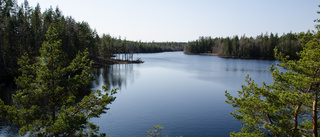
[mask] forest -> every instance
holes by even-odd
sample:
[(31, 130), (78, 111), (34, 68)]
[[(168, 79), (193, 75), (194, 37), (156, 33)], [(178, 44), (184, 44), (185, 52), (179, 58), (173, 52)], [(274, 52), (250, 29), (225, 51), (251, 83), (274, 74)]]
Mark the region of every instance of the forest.
[(25, 0), (23, 4), (18, 5), (16, 0), (6, 0), (4, 1), (0, 1), (0, 49), (0, 83), (7, 81), (3, 78), (10, 78), (12, 82), (14, 76), (18, 76), (18, 67), (17, 60), (25, 53), (29, 54), (30, 59), (34, 61), (35, 57), (40, 55), (39, 50), (42, 44), (45, 39), (45, 35), (50, 25), (54, 26), (57, 30), (58, 36), (61, 40), (61, 51), (67, 53), (66, 62), (70, 62), (76, 55), (80, 51), (88, 50), (90, 59), (94, 60), (99, 57), (111, 57), (115, 54), (121, 53), (125, 53), (125, 56), (120, 58), (127, 60), (131, 57), (132, 53), (150, 53), (168, 51), (182, 51), (186, 43), (182, 42), (150, 42), (132, 41), (115, 37), (108, 34), (104, 34), (100, 37), (96, 30), (92, 29), (88, 23), (84, 21), (80, 22), (76, 21), (72, 16), (64, 16), (58, 6), (54, 9), (51, 7), (42, 12), (39, 4), (34, 8), (29, 5), (27, 0)]
[[(98, 51), (99, 56), (105, 57), (109, 57), (114, 55), (112, 54), (124, 54), (127, 56), (133, 53), (154, 53), (158, 52), (175, 51), (183, 51), (185, 46), (188, 43), (182, 42), (149, 42), (133, 41), (127, 41), (126, 39), (122, 40), (120, 35), (118, 38), (110, 36), (109, 34), (103, 34), (101, 38), (98, 46), (99, 52)], [(126, 58), (120, 58), (126, 60), (127, 60), (128, 57), (124, 57)]]
[(285, 55), (289, 55), (291, 59), (298, 59), (296, 52), (302, 51), (301, 44), (301, 39), (306, 35), (312, 35), (310, 31), (307, 32), (295, 33), (290, 32), (279, 37), (278, 34), (268, 33), (259, 35), (254, 38), (252, 37), (249, 38), (244, 35), (239, 38), (239, 36), (221, 38), (201, 37), (197, 40), (188, 42), (187, 46), (185, 48), (184, 52), (187, 54), (212, 54), (217, 55), (223, 57), (254, 59), (271, 59), (271, 60), (275, 59), (274, 53), (274, 49), (276, 48)]

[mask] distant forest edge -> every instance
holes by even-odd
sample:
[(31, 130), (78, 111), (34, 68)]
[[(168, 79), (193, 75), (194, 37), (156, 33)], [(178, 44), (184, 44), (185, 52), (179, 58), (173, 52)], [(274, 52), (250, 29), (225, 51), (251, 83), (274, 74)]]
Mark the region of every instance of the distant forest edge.
[(302, 39), (309, 39), (313, 36), (312, 32), (308, 31), (307, 33), (303, 32), (296, 34), (291, 32), (283, 35), (279, 37), (278, 34), (261, 34), (254, 38), (252, 37), (249, 38), (244, 35), (239, 38), (238, 36), (222, 38), (201, 37), (197, 40), (188, 42), (184, 50), (184, 54), (209, 54), (216, 55), (222, 57), (234, 58), (257, 59), (271, 59), (271, 60), (275, 59), (274, 54), (274, 49), (277, 48), (279, 52), (284, 53), (282, 54), (287, 55), (292, 59), (298, 59), (296, 53), (302, 50), (301, 46), (302, 42), (301, 43)]
[(35, 62), (35, 57), (40, 55), (39, 50), (42, 44), (45, 39), (45, 35), (50, 25), (54, 26), (58, 32), (58, 36), (61, 40), (62, 45), (60, 50), (67, 53), (66, 62), (69, 62), (74, 59), (78, 51), (83, 51), (88, 48), (90, 59), (94, 59), (113, 56), (113, 54), (121, 53), (125, 53), (122, 59), (130, 60), (132, 53), (150, 53), (168, 51), (182, 51), (187, 43), (181, 42), (152, 42), (130, 41), (124, 39), (113, 37), (108, 34), (104, 34), (101, 38), (98, 34), (96, 30), (91, 29), (88, 23), (84, 21), (78, 22), (70, 16), (64, 16), (58, 7), (54, 9), (51, 7), (42, 12), (39, 4), (34, 8), (29, 5), (27, 0), (19, 6), (16, 0), (6, 0), (4, 1), (0, 1), (0, 74), (0, 82), (1, 84), (1, 79), (9, 75), (16, 75), (18, 68), (17, 61), (24, 53), (28, 53), (31, 61)]
[(99, 45), (99, 56), (104, 56), (106, 57), (114, 55), (112, 54), (125, 53), (153, 53), (157, 52), (176, 51), (183, 51), (187, 43), (185, 42), (150, 42), (132, 41), (122, 40), (120, 36), (118, 37), (120, 38), (112, 37), (108, 34), (104, 34), (101, 38), (98, 47)]

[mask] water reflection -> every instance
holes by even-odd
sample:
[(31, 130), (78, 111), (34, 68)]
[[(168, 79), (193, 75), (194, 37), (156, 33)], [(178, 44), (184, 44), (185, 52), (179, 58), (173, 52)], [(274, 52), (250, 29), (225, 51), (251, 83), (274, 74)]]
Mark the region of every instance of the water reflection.
[(133, 64), (118, 64), (114, 65), (110, 65), (110, 66), (105, 68), (95, 69), (94, 73), (92, 74), (95, 78), (96, 79), (92, 81), (90, 85), (91, 90), (95, 90), (99, 89), (104, 85), (109, 85), (110, 89), (119, 87), (119, 89), (126, 88), (126, 87), (129, 82), (132, 83), (133, 83), (135, 78), (140, 75), (139, 74), (138, 71), (134, 71), (133, 66)]
[(251, 72), (264, 73), (268, 73), (270, 72), (269, 67), (270, 69), (270, 64), (274, 64), (278, 62), (276, 61), (270, 60), (272, 61), (264, 60), (246, 60), (232, 59), (234, 60), (229, 59), (225, 59), (226, 61), (225, 68), (224, 68), (227, 72), (229, 71), (236, 72), (240, 71), (241, 73), (244, 72), (250, 73)]
[(8, 123), (6, 120), (2, 119), (0, 119), (0, 136), (7, 136), (11, 137), (18, 136), (20, 135), (18, 133), (19, 129), (18, 127)]
[[(96, 69), (95, 70), (92, 75), (96, 78), (92, 81), (89, 87), (92, 91), (93, 90), (101, 89), (103, 85), (109, 85), (110, 89), (114, 88), (119, 87), (119, 89), (126, 88), (126, 87), (129, 83), (133, 83), (135, 78), (139, 75), (138, 71), (134, 71), (133, 66), (133, 64), (120, 64), (118, 65), (112, 65), (108, 67), (104, 68)], [(0, 119), (0, 136), (19, 136), (18, 132), (19, 128), (13, 125), (8, 123), (5, 119)], [(13, 104), (12, 99), (11, 97), (14, 92), (15, 87), (14, 84), (5, 87), (3, 86), (0, 87), (0, 95), (1, 99), (6, 103), (4, 104)], [(88, 92), (85, 92), (84, 94), (76, 100), (80, 100), (83, 96), (88, 94)]]
[[(14, 94), (16, 90), (16, 86), (13, 81), (14, 80), (9, 80), (5, 82), (7, 83), (2, 83), (0, 86), (0, 97), (3, 102), (8, 105), (13, 105), (12, 94)], [(0, 136), (11, 136), (9, 137), (19, 136), (18, 132), (19, 130), (20, 129), (16, 126), (7, 122), (7, 120), (0, 118)]]
[(9, 105), (13, 105), (12, 96), (13, 93), (15, 93), (16, 87), (13, 81), (14, 80), (9, 80), (5, 83), (0, 83), (0, 98), (4, 103)]

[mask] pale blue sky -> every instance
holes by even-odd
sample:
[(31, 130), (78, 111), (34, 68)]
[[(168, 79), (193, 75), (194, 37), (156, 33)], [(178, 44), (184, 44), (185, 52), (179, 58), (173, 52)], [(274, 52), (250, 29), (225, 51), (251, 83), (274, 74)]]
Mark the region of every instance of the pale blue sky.
[[(319, 1), (315, 0), (85, 0), (28, 0), (30, 5), (34, 8), (38, 2), (43, 11), (51, 5), (54, 9), (58, 5), (64, 16), (72, 16), (77, 21), (85, 21), (89, 23), (92, 29), (96, 29), (101, 36), (103, 33), (115, 36), (120, 36), (129, 40), (154, 41), (178, 41), (185, 42), (195, 40), (200, 36), (223, 37), (238, 35), (239, 36), (245, 35), (254, 37), (263, 33), (278, 33), (279, 35), (290, 32), (300, 32), (314, 29), (315, 24), (313, 20), (320, 17), (317, 13), (318, 9)], [(18, 0), (19, 4), (24, 0)]]

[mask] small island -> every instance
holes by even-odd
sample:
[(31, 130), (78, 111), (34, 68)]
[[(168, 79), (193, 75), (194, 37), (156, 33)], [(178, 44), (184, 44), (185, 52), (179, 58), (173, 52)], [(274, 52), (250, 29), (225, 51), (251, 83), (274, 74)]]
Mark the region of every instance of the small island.
[(118, 64), (136, 64), (143, 63), (145, 62), (139, 59), (135, 60), (125, 60), (110, 58), (109, 58), (98, 57), (94, 59), (92, 64), (93, 68), (95, 68), (108, 67), (109, 65)]

